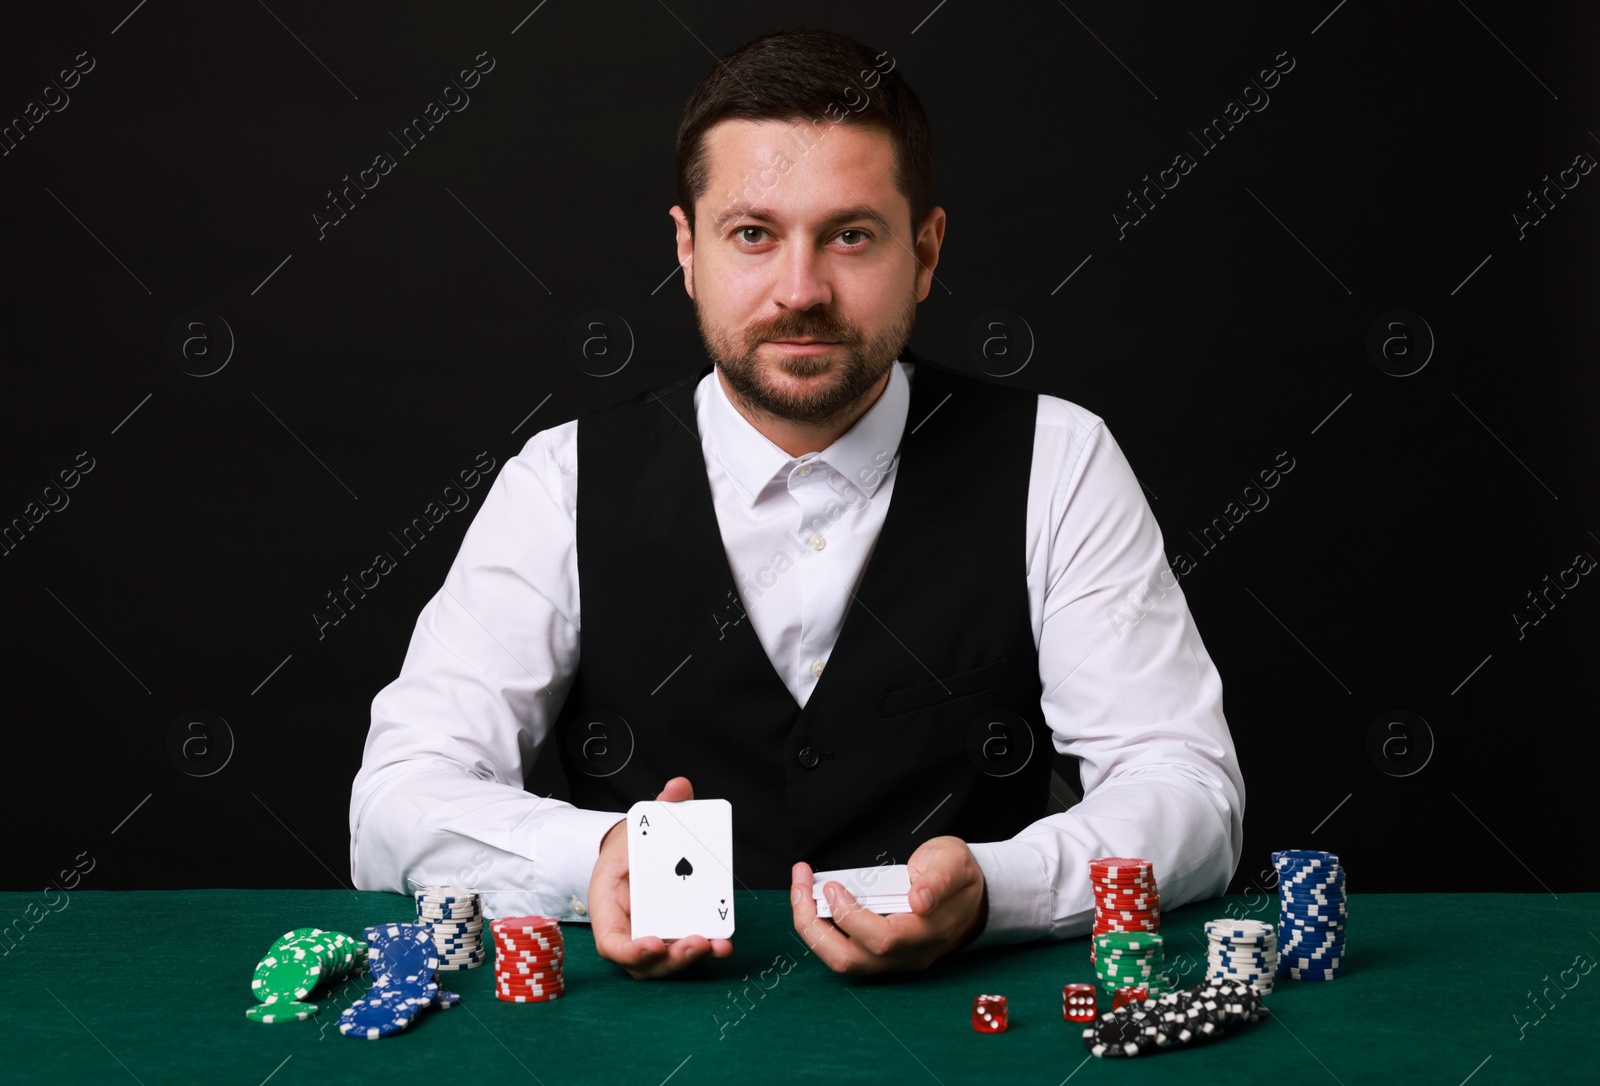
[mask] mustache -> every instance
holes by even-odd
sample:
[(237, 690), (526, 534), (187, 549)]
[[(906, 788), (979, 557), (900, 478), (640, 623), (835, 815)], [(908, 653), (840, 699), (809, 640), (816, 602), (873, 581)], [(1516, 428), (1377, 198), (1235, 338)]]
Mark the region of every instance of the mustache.
[(758, 322), (747, 329), (747, 335), (752, 343), (771, 339), (794, 338), (811, 338), (837, 341), (843, 343), (855, 342), (856, 337), (851, 328), (828, 317), (818, 317), (799, 314), (789, 314), (767, 321)]

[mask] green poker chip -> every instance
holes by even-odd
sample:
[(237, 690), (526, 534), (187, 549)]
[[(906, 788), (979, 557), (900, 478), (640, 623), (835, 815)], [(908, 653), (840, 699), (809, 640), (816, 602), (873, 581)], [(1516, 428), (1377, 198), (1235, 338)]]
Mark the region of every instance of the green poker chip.
[(321, 1011), (318, 1004), (281, 999), (273, 1002), (255, 1005), (246, 1009), (246, 1016), (252, 1021), (268, 1024), (307, 1020)]

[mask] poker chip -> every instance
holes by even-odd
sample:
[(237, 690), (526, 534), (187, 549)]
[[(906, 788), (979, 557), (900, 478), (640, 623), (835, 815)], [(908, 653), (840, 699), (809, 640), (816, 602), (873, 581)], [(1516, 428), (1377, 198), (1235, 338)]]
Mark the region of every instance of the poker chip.
[(337, 1025), (341, 1034), (348, 1037), (373, 1040), (395, 1035), (409, 1027), (420, 1012), (421, 1006), (399, 989), (380, 989), (353, 1003), (342, 1012)]
[(249, 1019), (266, 1024), (305, 1020), (320, 1012), (318, 1004), (306, 1000), (314, 991), (353, 972), (364, 959), (366, 944), (346, 933), (325, 931), (314, 927), (302, 927), (285, 933), (274, 940), (253, 971), (250, 990), (259, 1003), (245, 1012)]
[[(1160, 898), (1152, 863), (1144, 859), (1128, 857), (1104, 857), (1089, 861), (1090, 882), (1095, 902), (1095, 917), (1091, 932), (1092, 937), (1108, 933), (1157, 932), (1160, 927)], [(1099, 949), (1091, 937), (1090, 962), (1098, 967)]]
[(1109, 993), (1115, 993), (1116, 989), (1126, 987), (1143, 987), (1149, 989), (1154, 986), (1163, 965), (1163, 939), (1159, 934), (1147, 931), (1131, 932), (1105, 932), (1094, 935), (1091, 940), (1095, 951), (1095, 968), (1102, 987)]
[(431, 931), (439, 960), (437, 968), (443, 971), (473, 969), (483, 964), (486, 956), (483, 941), (484, 920), (480, 896), (475, 891), (459, 886), (437, 886), (418, 889), (414, 892), (418, 921)]
[(1278, 953), (1274, 968), (1277, 976), (1300, 980), (1333, 980), (1343, 975), (1347, 910), (1345, 873), (1336, 854), (1311, 850), (1285, 850), (1271, 854), (1279, 879)]
[(440, 958), (430, 925), (405, 923), (372, 926), (365, 930), (368, 940), (368, 966), (373, 975), (373, 985), (367, 994), (342, 1012), (339, 1021), (340, 1034), (359, 1039), (378, 1039), (396, 1035), (408, 1027), (423, 1010), (436, 1007), (444, 1009), (460, 1003), (459, 995), (442, 989), (437, 980)]
[(1219, 1036), (1236, 1026), (1258, 1020), (1266, 1014), (1257, 990), (1241, 980), (1212, 979), (1182, 991), (1166, 993), (1156, 998), (1126, 1004), (1098, 1017), (1084, 1028), (1081, 1035), (1090, 1054), (1102, 1058), (1126, 1058), (1183, 1047)]
[(558, 920), (537, 916), (495, 918), (490, 924), (491, 944), (495, 952), (495, 993), (498, 999), (513, 1002), (540, 1002), (560, 998), (565, 992), (564, 969), (564, 942)]
[(1277, 934), (1271, 925), (1264, 922), (1246, 919), (1214, 919), (1205, 925), (1208, 940), (1207, 961), (1207, 975), (1214, 981), (1229, 981), (1249, 984), (1258, 994), (1270, 994), (1274, 989), (1274, 978), (1278, 972), (1279, 953)]
[(268, 1024), (305, 1020), (320, 1012), (320, 1008), (317, 1004), (288, 1000), (278, 1000), (270, 1003), (258, 1004), (247, 1008), (246, 1015), (251, 1021)]

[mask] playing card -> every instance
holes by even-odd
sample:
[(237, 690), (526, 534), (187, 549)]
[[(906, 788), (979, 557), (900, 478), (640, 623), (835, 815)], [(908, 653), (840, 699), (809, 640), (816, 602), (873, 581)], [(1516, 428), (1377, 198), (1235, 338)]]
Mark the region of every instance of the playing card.
[(632, 938), (656, 936), (666, 941), (692, 935), (729, 939), (734, 931), (731, 804), (726, 800), (712, 799), (675, 802), (642, 801), (633, 805), (628, 812), (629, 876)]
[(907, 865), (880, 865), (882, 866), (816, 872), (814, 876), (813, 893), (819, 918), (832, 918), (831, 908), (824, 895), (824, 887), (830, 881), (840, 882), (863, 909), (882, 914), (911, 912), (908, 897), (911, 882)]

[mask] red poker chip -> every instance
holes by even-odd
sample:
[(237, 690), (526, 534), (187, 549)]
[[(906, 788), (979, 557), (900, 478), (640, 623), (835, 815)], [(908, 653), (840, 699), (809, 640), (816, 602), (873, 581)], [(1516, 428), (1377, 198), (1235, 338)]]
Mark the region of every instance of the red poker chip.
[(1104, 857), (1089, 860), (1091, 869), (1137, 867), (1148, 868), (1152, 866), (1151, 861), (1141, 858), (1111, 857)]
[(555, 993), (547, 995), (508, 995), (498, 992), (496, 997), (504, 1001), (520, 1003), (530, 1003), (548, 1001), (560, 998), (563, 993)]
[(514, 943), (496, 938), (493, 943), (497, 949), (513, 953), (559, 953), (564, 952), (564, 944), (559, 941), (547, 943), (536, 943), (532, 942)]
[(1159, 917), (1162, 912), (1158, 909), (1132, 910), (1119, 910), (1104, 909), (1097, 910), (1096, 917), (1100, 918), (1130, 920), (1153, 919)]
[(564, 971), (558, 968), (554, 969), (539, 967), (535, 968), (531, 967), (523, 969), (512, 969), (496, 970), (496, 977), (504, 979), (527, 979), (531, 980), (544, 979), (561, 979), (564, 975)]
[(1149, 868), (1137, 869), (1126, 868), (1122, 869), (1091, 869), (1091, 878), (1098, 882), (1115, 885), (1122, 885), (1155, 880), (1153, 869)]
[(503, 986), (497, 987), (496, 994), (501, 996), (510, 997), (522, 996), (529, 997), (551, 997), (560, 995), (564, 993), (564, 986), (523, 986), (519, 985), (507, 987)]
[(1098, 915), (1095, 919), (1095, 924), (1108, 923), (1134, 926), (1159, 923), (1161, 918), (1159, 913), (1142, 915), (1128, 916), (1108, 914)]
[(498, 934), (529, 935), (541, 935), (560, 932), (560, 923), (552, 919), (535, 917), (497, 919), (491, 922), (491, 929)]
[(564, 989), (564, 982), (558, 979), (545, 981), (517, 979), (513, 980), (497, 979), (496, 986), (499, 990), (511, 992), (538, 992)]
[(495, 949), (498, 954), (505, 957), (520, 958), (564, 958), (564, 948), (518, 948), (506, 947), (497, 945)]
[(536, 964), (559, 964), (566, 960), (565, 955), (547, 953), (506, 953), (502, 952), (493, 959), (499, 961), (525, 961)]

